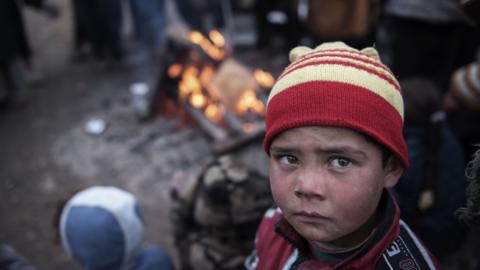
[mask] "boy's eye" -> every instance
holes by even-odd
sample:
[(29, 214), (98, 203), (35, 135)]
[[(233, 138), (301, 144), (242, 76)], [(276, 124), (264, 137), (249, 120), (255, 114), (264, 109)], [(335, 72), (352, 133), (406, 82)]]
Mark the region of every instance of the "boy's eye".
[(352, 163), (350, 159), (342, 157), (337, 157), (332, 160), (332, 165), (335, 167), (339, 168), (343, 168), (348, 166)]
[(296, 164), (298, 163), (298, 159), (294, 156), (290, 155), (279, 155), (278, 158), (279, 162), (285, 164)]

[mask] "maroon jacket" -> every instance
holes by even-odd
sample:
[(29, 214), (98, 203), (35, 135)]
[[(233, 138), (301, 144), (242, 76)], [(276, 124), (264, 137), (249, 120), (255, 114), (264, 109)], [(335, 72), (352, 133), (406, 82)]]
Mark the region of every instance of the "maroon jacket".
[(382, 220), (373, 237), (369, 240), (357, 251), (344, 260), (332, 263), (322, 262), (311, 255), (307, 241), (300, 236), (284, 218), (279, 209), (271, 209), (267, 211), (257, 232), (256, 249), (246, 262), (247, 269), (267, 270), (286, 269), (310, 270), (325, 269), (357, 269), (361, 270), (372, 269), (442, 269), (436, 258), (434, 258), (412, 231), (400, 218), (400, 213), (396, 202), (390, 192), (384, 192), (380, 205), (382, 213)]

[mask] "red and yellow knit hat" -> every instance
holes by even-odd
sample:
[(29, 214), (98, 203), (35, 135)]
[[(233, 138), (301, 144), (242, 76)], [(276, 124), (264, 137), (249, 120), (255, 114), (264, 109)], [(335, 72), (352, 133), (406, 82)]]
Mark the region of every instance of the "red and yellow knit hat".
[(348, 46), (342, 42), (334, 42), (322, 44), (313, 50), (306, 47), (297, 47), (290, 51), (290, 63), (279, 77), (272, 89), (267, 103), (266, 116), (266, 132), (264, 140), (264, 148), (268, 155), (271, 143), (275, 136), (284, 131), (295, 127), (320, 125), (346, 127), (368, 135), (391, 150), (403, 163), (404, 168), (408, 168), (408, 154), (402, 131), (403, 127), (403, 101), (400, 87), (398, 82), (387, 66), (381, 63), (378, 53), (374, 48), (366, 48), (360, 51)]

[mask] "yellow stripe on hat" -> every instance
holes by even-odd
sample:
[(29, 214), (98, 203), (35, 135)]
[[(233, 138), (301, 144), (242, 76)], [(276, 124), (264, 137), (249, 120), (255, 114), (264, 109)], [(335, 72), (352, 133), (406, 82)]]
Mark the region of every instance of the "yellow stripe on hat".
[(326, 63), (319, 65), (312, 65), (303, 67), (292, 71), (281, 78), (277, 82), (271, 91), (268, 102), (276, 95), (284, 90), (296, 85), (309, 82), (318, 81), (329, 81), (349, 84), (364, 88), (380, 96), (393, 107), (394, 107), (399, 114), (403, 118), (404, 112), (403, 103), (400, 91), (397, 90), (394, 85), (379, 76), (362, 69), (339, 64), (333, 64)]
[[(319, 61), (330, 61), (328, 60), (337, 61), (342, 61), (347, 62), (365, 67), (373, 70), (389, 78), (396, 83), (396, 79), (390, 71), (383, 65), (379, 62), (369, 57), (354, 51), (339, 50), (335, 51), (320, 51), (312, 53), (293, 63), (284, 70), (283, 74), (285, 74), (299, 66), (307, 64), (312, 62)], [(400, 88), (400, 87), (397, 82), (397, 87)]]

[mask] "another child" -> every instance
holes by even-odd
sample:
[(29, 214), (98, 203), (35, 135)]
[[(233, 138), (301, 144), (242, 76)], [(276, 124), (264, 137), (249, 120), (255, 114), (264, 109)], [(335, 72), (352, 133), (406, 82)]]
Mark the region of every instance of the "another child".
[(403, 102), (399, 84), (388, 68), (380, 62), (377, 51), (372, 48), (356, 50), (340, 42), (322, 44), (313, 50), (305, 47), (297, 47), (290, 52), (291, 64), (284, 70), (271, 91), (267, 106), (264, 146), (270, 158), (270, 180), (272, 195), (279, 208), (267, 211), (257, 233), (255, 253), (245, 262), (249, 269), (439, 269), (440, 265), (405, 223), (401, 221), (398, 205), (388, 189), (395, 185), (408, 164), (407, 148), (402, 134), (403, 120)]
[(164, 250), (157, 246), (143, 247), (144, 224), (141, 211), (133, 195), (115, 187), (94, 186), (79, 192), (72, 197), (64, 207), (60, 217), (59, 230), (62, 244), (67, 253), (79, 263), (83, 269), (94, 270), (132, 270), (151, 270), (174, 269), (170, 258)]

